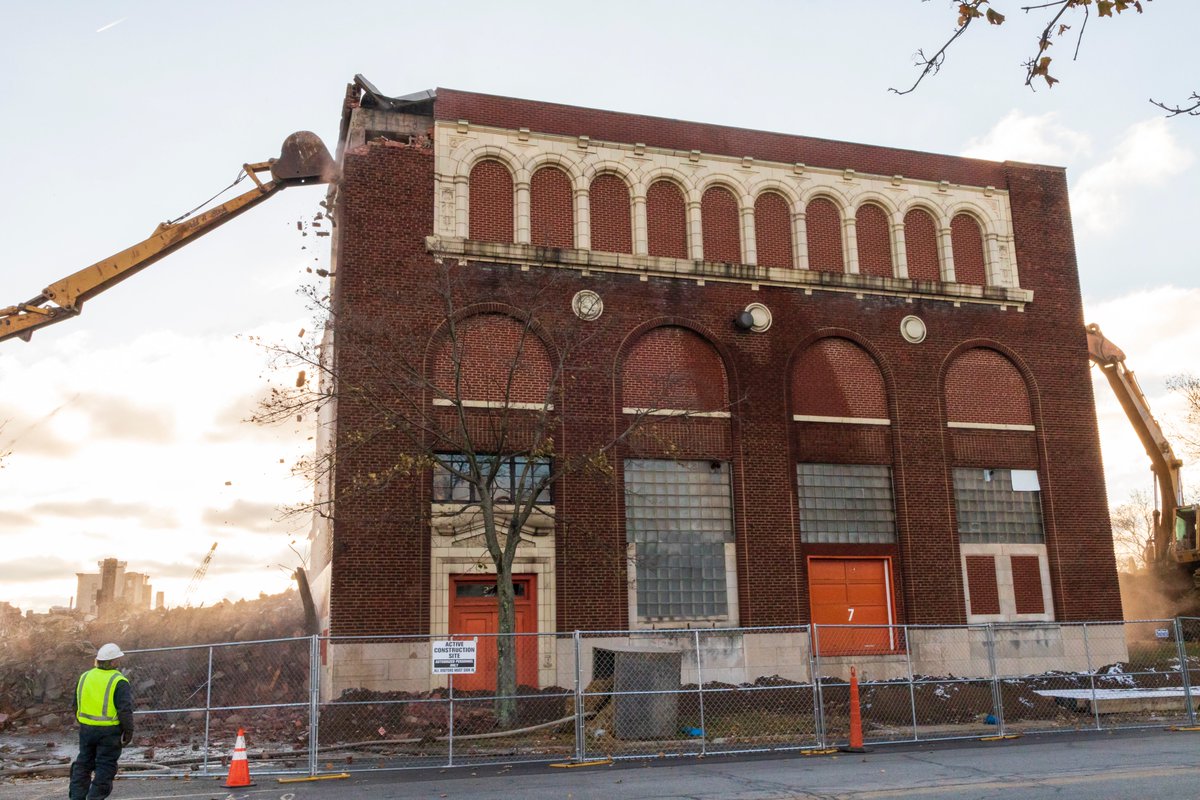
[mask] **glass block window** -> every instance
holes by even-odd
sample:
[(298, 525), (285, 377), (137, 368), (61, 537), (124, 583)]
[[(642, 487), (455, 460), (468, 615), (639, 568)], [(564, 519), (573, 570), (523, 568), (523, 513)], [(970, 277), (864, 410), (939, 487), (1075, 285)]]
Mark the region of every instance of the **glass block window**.
[(1008, 469), (955, 468), (953, 472), (955, 500), (960, 540), (965, 543), (1044, 543), (1044, 535), (1040, 502), (1040, 491), (1014, 491), (1012, 484), (1012, 471)]
[(725, 561), (726, 543), (733, 541), (733, 520), (729, 464), (720, 462), (629, 459), (624, 462), (627, 541), (634, 545), (637, 588), (637, 616), (642, 621), (712, 619), (729, 615)]
[[(493, 502), (512, 503), (539, 488), (536, 503), (551, 503), (550, 487), (546, 482), (549, 476), (551, 466), (548, 460), (531, 458), (523, 456), (512, 456), (499, 459), (492, 491)], [(472, 482), (464, 477), (470, 474), (469, 458), (460, 454), (438, 454), (433, 479), (433, 503), (471, 503), (480, 501), (479, 481)], [(481, 471), (490, 469), (492, 456), (479, 453), (476, 458)]]
[(860, 465), (800, 463), (796, 467), (800, 515), (799, 520), (802, 541), (820, 543), (891, 543), (895, 541), (895, 516), (891, 468), (885, 465)]

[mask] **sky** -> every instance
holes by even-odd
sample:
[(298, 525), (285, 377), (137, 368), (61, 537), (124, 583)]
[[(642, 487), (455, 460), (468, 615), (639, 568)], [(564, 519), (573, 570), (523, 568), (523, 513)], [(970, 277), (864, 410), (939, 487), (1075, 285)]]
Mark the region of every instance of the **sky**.
[[(1165, 119), (1147, 98), (1183, 101), (1200, 83), (1192, 53), (1200, 3), (1147, 2), (1145, 14), (1090, 20), (1076, 63), (1073, 39), (1051, 47), (1056, 86), (1025, 87), (1023, 67), (1040, 27), (1009, 0), (992, 1), (1008, 20), (1002, 27), (973, 26), (951, 51), (942, 71), (905, 96), (887, 91), (914, 81), (913, 54), (937, 49), (954, 28), (955, 14), (950, 0), (821, 0), (563, 3), (537, 2), (206, 2), (61, 0), (8, 5), (0, 36), (0, 137), (5, 189), (0, 194), (0, 307), (26, 300), (59, 278), (129, 246), (230, 183), (242, 164), (272, 157), (293, 130), (312, 130), (334, 147), (345, 85), (361, 72), (385, 94), (402, 95), (439, 86), (599, 108), (952, 154), (1066, 166), (1086, 316), (1126, 351), (1158, 418), (1171, 431), (1184, 427), (1186, 408), (1164, 385), (1170, 375), (1200, 369), (1200, 289), (1191, 227), (1200, 216), (1200, 118)], [(309, 420), (268, 429), (247, 422), (273, 377), (256, 337), (285, 342), (311, 323), (298, 290), (309, 268), (328, 265), (328, 240), (300, 236), (295, 223), (317, 213), (322, 189), (296, 186), (89, 302), (80, 317), (0, 345), (0, 453), (0, 473), (0, 600), (38, 610), (70, 602), (76, 574), (111, 556), (148, 575), (170, 605), (234, 599), (283, 590), (306, 551), (307, 520), (281, 514), (312, 491), (290, 466), (313, 445)], [(1110, 504), (1152, 487), (1148, 461), (1108, 387), (1092, 369)], [(214, 541), (219, 544), (203, 583), (187, 598), (184, 591)]]

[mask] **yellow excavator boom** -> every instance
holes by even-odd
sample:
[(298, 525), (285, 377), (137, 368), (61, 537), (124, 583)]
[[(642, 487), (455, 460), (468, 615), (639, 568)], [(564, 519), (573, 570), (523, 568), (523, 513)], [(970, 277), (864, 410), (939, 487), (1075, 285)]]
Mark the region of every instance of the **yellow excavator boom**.
[[(280, 158), (242, 166), (254, 184), (254, 188), (198, 215), (176, 223), (162, 223), (145, 240), (51, 284), (30, 300), (0, 309), (0, 341), (18, 337), (28, 342), (35, 330), (79, 314), (85, 301), (121, 282), (183, 246), (265, 200), (282, 189), (294, 185), (332, 182), (335, 177), (335, 164), (320, 138), (311, 132), (301, 131), (291, 135), (283, 142)], [(270, 173), (270, 180), (264, 182), (258, 177), (260, 173)]]

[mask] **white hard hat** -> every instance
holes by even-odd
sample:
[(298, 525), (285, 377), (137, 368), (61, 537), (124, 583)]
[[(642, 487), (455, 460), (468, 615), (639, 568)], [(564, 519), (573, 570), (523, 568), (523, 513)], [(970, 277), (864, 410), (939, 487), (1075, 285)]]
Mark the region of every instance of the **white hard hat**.
[(96, 660), (101, 661), (109, 661), (123, 657), (124, 654), (118, 646), (114, 643), (106, 643), (97, 650)]

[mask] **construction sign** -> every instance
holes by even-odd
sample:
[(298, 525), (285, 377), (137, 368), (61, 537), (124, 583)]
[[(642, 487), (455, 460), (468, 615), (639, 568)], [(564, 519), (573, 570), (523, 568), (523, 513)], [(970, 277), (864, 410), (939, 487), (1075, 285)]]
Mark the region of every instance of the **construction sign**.
[(476, 673), (477, 655), (477, 639), (473, 638), (469, 640), (433, 640), (432, 645), (432, 674), (472, 674)]

